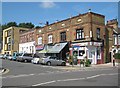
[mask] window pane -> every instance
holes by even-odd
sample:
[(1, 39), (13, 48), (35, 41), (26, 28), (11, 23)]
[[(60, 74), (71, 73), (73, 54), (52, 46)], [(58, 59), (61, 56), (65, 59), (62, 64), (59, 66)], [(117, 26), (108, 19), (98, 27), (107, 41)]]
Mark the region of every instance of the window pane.
[(61, 41), (66, 41), (66, 32), (62, 32), (60, 33)]
[(38, 44), (42, 44), (42, 37), (39, 37), (38, 40)]
[(97, 28), (97, 38), (100, 38), (100, 28)]
[(83, 29), (77, 29), (76, 32), (76, 39), (80, 39), (84, 38), (84, 34)]

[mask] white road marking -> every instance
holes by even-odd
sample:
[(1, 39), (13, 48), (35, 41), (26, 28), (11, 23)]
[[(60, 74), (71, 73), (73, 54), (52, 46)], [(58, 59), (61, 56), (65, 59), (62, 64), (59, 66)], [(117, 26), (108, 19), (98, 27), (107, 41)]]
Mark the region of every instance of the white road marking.
[(41, 84), (31, 85), (34, 86), (39, 86), (52, 83), (57, 82), (55, 81), (48, 81), (50, 82), (39, 83)]
[(94, 77), (99, 77), (101, 75), (95, 75), (93, 76), (87, 77), (87, 79), (96, 78)]
[(20, 75), (11, 75), (4, 77), (1, 78), (12, 78), (23, 77), (32, 76), (36, 74), (22, 74)]
[(81, 80), (86, 79), (84, 78), (78, 78), (74, 79), (67, 79), (61, 80), (57, 80), (58, 82), (61, 81), (70, 81)]
[(101, 74), (88, 77), (83, 78), (79, 78), (69, 79), (57, 80), (56, 80), (45, 82), (39, 84), (31, 85), (34, 86), (38, 86), (48, 84), (56, 82), (60, 82), (64, 81), (62, 82), (69, 81), (82, 80), (95, 78), (100, 76), (109, 75), (117, 75), (119, 73), (111, 73), (109, 74)]

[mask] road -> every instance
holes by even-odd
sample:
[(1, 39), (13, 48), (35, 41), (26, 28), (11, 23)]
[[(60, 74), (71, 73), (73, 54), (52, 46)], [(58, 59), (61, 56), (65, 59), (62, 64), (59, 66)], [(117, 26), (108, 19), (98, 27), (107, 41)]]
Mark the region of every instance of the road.
[(7, 87), (5, 88), (13, 88), (37, 86), (37, 87), (40, 86), (118, 86), (118, 68), (114, 67), (102, 69), (83, 70), (68, 70), (58, 69), (60, 68), (64, 68), (61, 66), (57, 67), (55, 66), (51, 66), (39, 65), (28, 63), (24, 63), (12, 61), (6, 60), (2, 60), (3, 67), (9, 69), (8, 72), (2, 75), (2, 85), (5, 86)]

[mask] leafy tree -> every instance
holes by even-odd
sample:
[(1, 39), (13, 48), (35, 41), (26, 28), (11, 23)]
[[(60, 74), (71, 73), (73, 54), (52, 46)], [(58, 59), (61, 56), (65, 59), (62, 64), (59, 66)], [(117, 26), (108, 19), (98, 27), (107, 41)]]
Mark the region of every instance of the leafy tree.
[(30, 23), (32, 22), (23, 23), (19, 23), (19, 24), (18, 26), (16, 22), (10, 22), (6, 24), (1, 25), (3, 26), (2, 27), (3, 30), (12, 26), (18, 27), (29, 28), (34, 28), (34, 24)]
[(17, 23), (15, 22), (11, 22), (7, 23), (8, 28), (9, 27), (13, 26), (17, 27)]
[(2, 30), (6, 29), (7, 28), (9, 27), (5, 24), (3, 25), (2, 26)]
[(17, 26), (19, 27), (28, 28), (34, 28), (34, 23), (33, 25), (30, 21), (29, 23), (21, 23)]
[(12, 26), (13, 26), (17, 27), (17, 23), (15, 22), (9, 22), (9, 23), (2, 25), (2, 28), (3, 30)]
[(41, 26), (37, 26), (35, 27), (36, 29), (41, 28)]

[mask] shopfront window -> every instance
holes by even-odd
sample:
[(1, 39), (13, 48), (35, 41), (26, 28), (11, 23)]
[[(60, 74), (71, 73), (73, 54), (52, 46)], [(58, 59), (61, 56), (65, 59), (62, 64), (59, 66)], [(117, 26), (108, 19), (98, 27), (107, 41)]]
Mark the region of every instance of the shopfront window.
[(79, 50), (79, 56), (83, 56), (85, 53), (85, 51), (83, 50)]
[(78, 51), (73, 51), (73, 55), (78, 56)]
[(91, 50), (90, 52), (89, 50), (89, 58), (93, 58), (95, 54), (95, 51)]

